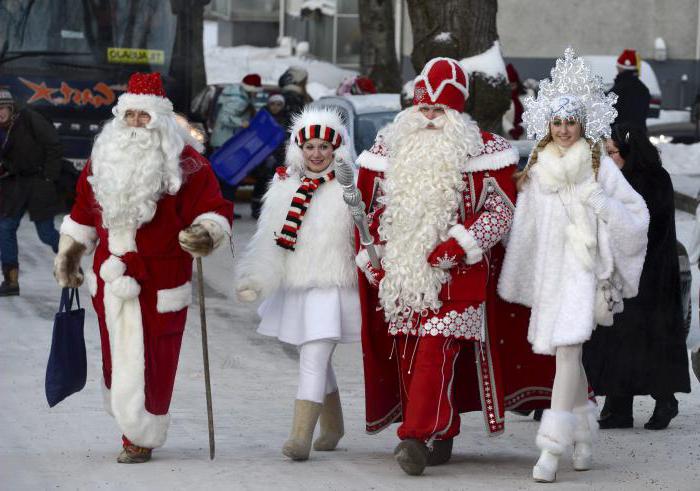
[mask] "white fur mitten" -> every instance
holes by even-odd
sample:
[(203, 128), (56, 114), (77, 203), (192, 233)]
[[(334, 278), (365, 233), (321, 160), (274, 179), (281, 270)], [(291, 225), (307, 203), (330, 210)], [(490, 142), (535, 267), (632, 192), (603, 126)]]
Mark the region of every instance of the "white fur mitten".
[(86, 250), (86, 246), (76, 241), (70, 236), (62, 233), (59, 240), (58, 252), (54, 260), (54, 276), (58, 283), (61, 287), (78, 288), (83, 282), (83, 274), (80, 270), (80, 260)]

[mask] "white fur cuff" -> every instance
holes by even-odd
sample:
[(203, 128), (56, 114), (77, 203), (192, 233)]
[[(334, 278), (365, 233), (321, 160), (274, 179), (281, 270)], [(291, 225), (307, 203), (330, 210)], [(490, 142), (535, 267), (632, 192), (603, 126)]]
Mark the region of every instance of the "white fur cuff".
[(369, 262), (369, 255), (366, 249), (361, 249), (358, 253), (355, 258), (355, 262), (357, 266), (360, 270), (365, 271)]
[(82, 244), (86, 247), (86, 255), (92, 254), (97, 238), (97, 233), (95, 227), (80, 224), (73, 220), (70, 215), (66, 215), (64, 218), (60, 228), (60, 233), (63, 234), (68, 235), (78, 242)]
[(546, 450), (555, 455), (561, 455), (573, 441), (573, 436), (575, 421), (575, 417), (573, 413), (565, 411), (561, 411), (545, 410), (541, 422), (536, 438), (536, 444), (540, 450)]
[(470, 265), (478, 263), (483, 258), (483, 251), (477, 242), (472, 233), (467, 230), (463, 225), (459, 224), (452, 226), (448, 232), (448, 235), (456, 240), (462, 248), (466, 254), (466, 263)]
[(192, 287), (191, 282), (187, 282), (175, 288), (157, 290), (157, 302), (156, 309), (158, 313), (172, 312), (176, 312), (181, 310), (190, 305), (192, 300)]

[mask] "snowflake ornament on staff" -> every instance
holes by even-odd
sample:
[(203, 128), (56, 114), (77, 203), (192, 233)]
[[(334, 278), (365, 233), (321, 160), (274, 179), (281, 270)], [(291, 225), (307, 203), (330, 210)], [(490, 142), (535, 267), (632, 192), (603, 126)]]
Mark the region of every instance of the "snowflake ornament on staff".
[(523, 115), (523, 121), (527, 128), (528, 138), (543, 139), (549, 132), (549, 122), (556, 117), (564, 119), (575, 119), (583, 125), (586, 138), (594, 142), (610, 137), (611, 125), (617, 116), (617, 112), (614, 106), (617, 100), (617, 94), (605, 94), (602, 78), (598, 75), (592, 75), (590, 68), (585, 62), (583, 58), (577, 57), (573, 49), (569, 46), (564, 53), (564, 57), (557, 60), (555, 66), (551, 71), (551, 79), (540, 80), (540, 88), (537, 98), (527, 97), (524, 102), (526, 109)]

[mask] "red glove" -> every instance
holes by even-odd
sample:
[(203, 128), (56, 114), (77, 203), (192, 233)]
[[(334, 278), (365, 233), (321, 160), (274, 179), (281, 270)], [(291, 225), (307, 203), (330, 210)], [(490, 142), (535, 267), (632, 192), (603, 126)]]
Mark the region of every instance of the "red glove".
[(455, 238), (451, 238), (446, 241), (438, 244), (428, 257), (428, 262), (431, 266), (439, 268), (444, 270), (448, 270), (456, 266), (462, 262), (466, 253)]
[(360, 270), (364, 273), (371, 286), (378, 287), (385, 274), (384, 270), (381, 268), (374, 268), (369, 260), (368, 252), (363, 248), (356, 256), (356, 264)]

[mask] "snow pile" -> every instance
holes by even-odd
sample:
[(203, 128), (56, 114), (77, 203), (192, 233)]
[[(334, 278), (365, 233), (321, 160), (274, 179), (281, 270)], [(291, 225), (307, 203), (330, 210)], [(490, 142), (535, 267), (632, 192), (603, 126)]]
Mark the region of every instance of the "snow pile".
[(689, 145), (676, 143), (659, 143), (657, 147), (661, 155), (663, 166), (670, 174), (687, 175), (700, 174), (700, 143), (697, 143)]
[(334, 93), (337, 86), (347, 77), (356, 76), (358, 72), (339, 68), (330, 63), (309, 58), (280, 55), (278, 48), (266, 48), (247, 46), (225, 47), (212, 46), (205, 49), (205, 65), (208, 84), (237, 83), (248, 73), (257, 73), (261, 76), (263, 84), (269, 84), (276, 85), (280, 76), (289, 67), (293, 65), (304, 67), (310, 73), (307, 88), (310, 95), (315, 98)]
[[(312, 11), (319, 10), (323, 15), (334, 16), (337, 10), (337, 0), (303, 0), (300, 5), (292, 5), (287, 8), (287, 13), (294, 16), (298, 17), (309, 11), (314, 12)], [(300, 2), (295, 2), (293, 3), (297, 4)]]
[(649, 118), (646, 120), (648, 128), (661, 124), (690, 122), (690, 112), (685, 110), (661, 110), (658, 118)]
[(434, 36), (434, 40), (437, 42), (442, 43), (447, 43), (452, 41), (452, 34), (449, 32), (442, 32)]
[(500, 45), (498, 41), (494, 41), (493, 46), (486, 51), (478, 55), (461, 59), (460, 64), (465, 71), (469, 74), (479, 72), (485, 75), (489, 80), (497, 83), (503, 80), (507, 80), (507, 76), (506, 67), (503, 59), (501, 53)]

